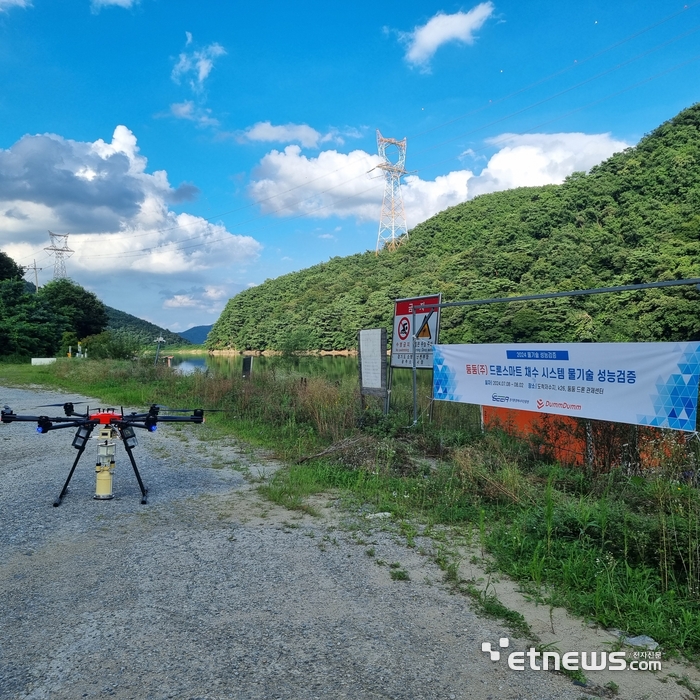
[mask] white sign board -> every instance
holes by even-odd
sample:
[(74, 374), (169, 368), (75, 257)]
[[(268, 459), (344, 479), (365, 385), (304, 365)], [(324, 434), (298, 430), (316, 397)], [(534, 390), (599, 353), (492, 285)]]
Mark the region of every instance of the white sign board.
[[(391, 367), (413, 368), (413, 336), (417, 333), (415, 350), (416, 354), (416, 368), (421, 369), (433, 369), (433, 355), (432, 348), (438, 339), (440, 309), (436, 307), (430, 308), (429, 304), (438, 305), (441, 300), (441, 294), (436, 295), (396, 300), (395, 307), (391, 357)], [(416, 311), (414, 319), (413, 310), (421, 307), (425, 305), (420, 311)]]
[(684, 343), (600, 343), (435, 345), (433, 399), (536, 411), (585, 418), (695, 431), (700, 370), (700, 342)]
[(386, 329), (369, 329), (359, 331), (359, 361), (361, 393), (384, 396), (386, 392)]

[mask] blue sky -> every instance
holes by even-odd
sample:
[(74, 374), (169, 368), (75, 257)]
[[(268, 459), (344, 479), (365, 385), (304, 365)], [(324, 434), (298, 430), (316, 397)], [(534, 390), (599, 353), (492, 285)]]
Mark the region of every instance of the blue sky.
[(74, 253), (66, 263), (68, 274), (113, 306), (177, 331), (214, 321), (230, 296), (261, 281), (335, 257), (375, 248), (383, 189), (375, 133), (408, 141), (404, 193), (408, 229), (437, 212), (479, 194), (518, 186), (560, 182), (572, 171), (588, 169), (700, 99), (700, 2), (619, 0), (615, 3), (496, 0), (478, 3), (411, 2), (193, 3), (170, 0), (0, 0), (0, 248), (25, 265), (37, 259), (41, 284), (53, 276), (47, 230), (67, 234)]

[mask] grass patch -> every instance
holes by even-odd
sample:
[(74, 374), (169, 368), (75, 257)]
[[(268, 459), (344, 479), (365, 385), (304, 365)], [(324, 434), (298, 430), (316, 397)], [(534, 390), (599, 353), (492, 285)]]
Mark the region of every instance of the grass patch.
[(403, 569), (392, 569), (390, 572), (390, 576), (392, 580), (399, 581), (409, 581), (410, 579), (409, 573)]

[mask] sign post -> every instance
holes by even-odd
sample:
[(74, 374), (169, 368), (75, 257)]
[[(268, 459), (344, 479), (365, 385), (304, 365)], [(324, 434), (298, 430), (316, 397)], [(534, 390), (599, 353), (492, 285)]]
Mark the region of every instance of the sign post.
[(413, 354), (415, 349), (415, 369), (433, 369), (432, 345), (436, 343), (438, 339), (440, 310), (437, 305), (441, 303), (441, 294), (395, 300), (395, 306), (391, 358), (391, 367), (402, 368), (414, 368)]
[(388, 393), (386, 411), (388, 412), (393, 376), (393, 368), (408, 368), (412, 370), (413, 408), (413, 424), (417, 424), (418, 414), (417, 387), (417, 369), (433, 369), (433, 345), (438, 341), (441, 294), (395, 300), (395, 307)]
[(362, 406), (364, 410), (364, 396), (371, 395), (386, 398), (387, 394), (386, 369), (387, 361), (387, 329), (367, 329), (358, 331), (358, 358), (360, 382), (360, 390)]

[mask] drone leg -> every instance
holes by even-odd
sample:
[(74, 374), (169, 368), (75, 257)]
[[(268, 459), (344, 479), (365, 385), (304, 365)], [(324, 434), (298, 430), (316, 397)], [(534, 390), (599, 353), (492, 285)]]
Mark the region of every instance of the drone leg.
[(53, 507), (58, 507), (61, 503), (62, 499), (67, 492), (68, 486), (77, 465), (85, 449), (85, 444), (83, 447), (79, 448), (78, 452), (66, 481), (60, 494), (53, 503)]
[(144, 485), (137, 467), (133, 454), (132, 448), (127, 445), (127, 442), (124, 438), (122, 433), (123, 444), (128, 455), (136, 477), (142, 494), (141, 504), (147, 504), (147, 495), (148, 489)]

